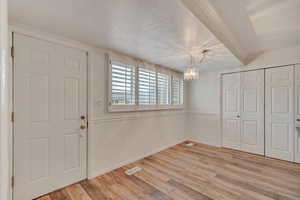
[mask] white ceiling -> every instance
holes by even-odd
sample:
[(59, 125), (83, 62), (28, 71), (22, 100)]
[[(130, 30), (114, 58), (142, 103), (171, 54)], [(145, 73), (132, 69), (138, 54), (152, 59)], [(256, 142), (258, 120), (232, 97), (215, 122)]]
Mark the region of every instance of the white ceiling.
[(252, 23), (255, 31), (259, 40), (261, 47), (263, 51), (267, 51), (280, 48), (283, 48), (300, 44), (300, 0), (245, 0), (245, 7)]
[(185, 4), (194, 14), (204, 24), (245, 64), (250, 62), (262, 53), (277, 49), (288, 47), (300, 44), (300, 28), (299, 24), (300, 18), (300, 0), (200, 0), (182, 0)]
[[(199, 66), (202, 71), (208, 71), (240, 66), (241, 62), (226, 48), (208, 30), (179, 0), (69, 0), (9, 0), (9, 18), (11, 23), (23, 24), (31, 26), (41, 30), (57, 34), (101, 47), (108, 48), (128, 55), (138, 57), (159, 64), (175, 68), (181, 70), (189, 63), (189, 54), (196, 56), (196, 60), (200, 59), (202, 50), (208, 48), (213, 51), (208, 55), (209, 59)], [(249, 9), (255, 6), (249, 3)]]

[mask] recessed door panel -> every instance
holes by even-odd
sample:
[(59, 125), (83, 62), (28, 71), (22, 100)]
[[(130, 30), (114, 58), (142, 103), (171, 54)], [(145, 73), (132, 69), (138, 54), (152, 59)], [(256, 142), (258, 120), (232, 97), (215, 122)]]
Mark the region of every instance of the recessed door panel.
[(241, 104), (240, 108), (241, 122), (241, 150), (252, 153), (264, 155), (264, 70), (255, 70), (257, 71), (241, 72)]
[(43, 138), (39, 139), (32, 139), (30, 142), (30, 158), (31, 158), (30, 162), (31, 166), (30, 165), (31, 171), (31, 181), (37, 181), (41, 179), (47, 179), (49, 175), (49, 142), (48, 138)]
[(256, 120), (243, 120), (242, 123), (243, 141), (244, 144), (247, 145), (257, 145), (258, 143), (258, 135), (259, 133), (258, 124)]
[(240, 120), (239, 116), (240, 100), (240, 74), (238, 73), (233, 73), (235, 74), (231, 74), (223, 75), (222, 79), (223, 91), (223, 110), (222, 115), (223, 121), (222, 119), (223, 125), (222, 123), (223, 131), (223, 136), (222, 138), (224, 147), (240, 150), (240, 142), (241, 138), (240, 131)]
[(14, 34), (14, 42), (16, 53), (14, 60), (15, 98), (14, 106), (15, 112), (14, 137), (14, 159), (15, 167), (14, 171), (15, 177), (14, 200), (30, 200), (63, 187), (74, 183), (86, 178), (86, 129), (80, 129), (80, 125), (87, 123), (81, 120), (80, 115), (86, 116), (87, 112), (86, 104), (86, 82), (87, 60), (86, 53), (80, 50), (66, 47), (19, 34)]
[(281, 151), (288, 151), (289, 149), (289, 125), (285, 123), (272, 123), (271, 130), (271, 148), (274, 149)]
[(281, 67), (269, 69), (266, 70), (266, 116), (265, 120), (266, 140), (266, 154), (267, 156), (290, 161), (294, 161), (294, 106), (293, 102), (294, 96), (294, 66), (288, 66), (286, 67)]

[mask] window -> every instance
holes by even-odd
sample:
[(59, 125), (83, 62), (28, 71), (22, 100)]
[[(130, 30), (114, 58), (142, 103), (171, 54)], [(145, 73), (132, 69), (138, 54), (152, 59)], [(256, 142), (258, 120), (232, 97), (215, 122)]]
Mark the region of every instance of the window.
[(116, 62), (112, 62), (111, 67), (111, 104), (114, 105), (135, 105), (136, 102), (135, 97), (135, 67), (128, 65), (123, 64)]
[(170, 104), (169, 98), (170, 92), (169, 90), (170, 86), (169, 81), (170, 83), (170, 76), (166, 74), (162, 73), (157, 73), (157, 80), (158, 88), (157, 86), (158, 92), (158, 104), (161, 105), (166, 105)]
[(156, 103), (156, 72), (154, 71), (142, 68), (139, 68), (138, 71), (138, 83), (139, 87), (138, 92), (138, 97), (139, 105), (155, 105)]
[(172, 79), (172, 104), (175, 105), (182, 105), (183, 103), (183, 93), (184, 87), (183, 82), (183, 78), (178, 76), (173, 76)]
[(182, 108), (183, 102), (183, 83), (182, 74), (165, 68), (143, 63), (143, 65), (139, 66), (137, 61), (135, 61), (121, 57), (114, 57), (114, 59), (109, 58), (109, 92), (108, 99), (109, 103), (108, 110), (110, 112), (124, 112), (142, 110), (154, 110), (165, 109)]

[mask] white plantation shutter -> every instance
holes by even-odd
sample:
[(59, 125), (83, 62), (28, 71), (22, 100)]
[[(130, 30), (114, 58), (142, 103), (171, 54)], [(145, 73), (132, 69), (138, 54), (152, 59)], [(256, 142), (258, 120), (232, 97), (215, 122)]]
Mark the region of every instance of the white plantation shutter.
[(117, 62), (112, 61), (111, 64), (111, 104), (114, 105), (135, 105), (136, 101), (135, 100), (135, 67)]
[(183, 92), (184, 89), (183, 74), (172, 70), (128, 57), (113, 54), (108, 56), (108, 70), (109, 74), (108, 83), (108, 112), (122, 112), (137, 111), (150, 110), (173, 109), (179, 109), (183, 108), (184, 99)]
[(181, 105), (184, 104), (184, 81), (182, 77), (180, 79), (180, 103)]
[(177, 76), (173, 76), (172, 79), (172, 89), (171, 94), (172, 92), (172, 96), (171, 100), (173, 105), (182, 105), (183, 103), (183, 90), (184, 86), (183, 83), (183, 79), (181, 77)]
[(142, 68), (139, 68), (138, 77), (138, 95), (139, 105), (156, 105), (156, 92), (157, 94), (156, 87), (156, 72), (153, 70), (146, 69)]
[(157, 81), (158, 87), (157, 85), (158, 95), (158, 104), (161, 105), (168, 105), (170, 101), (169, 100), (169, 95), (170, 91), (169, 90), (170, 86), (169, 81), (170, 83), (170, 76), (166, 74), (162, 73), (157, 73)]

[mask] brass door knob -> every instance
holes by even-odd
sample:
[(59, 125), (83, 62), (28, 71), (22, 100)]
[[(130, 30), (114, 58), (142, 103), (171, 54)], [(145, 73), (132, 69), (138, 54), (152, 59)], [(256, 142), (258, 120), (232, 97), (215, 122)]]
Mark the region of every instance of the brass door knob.
[(82, 129), (86, 129), (86, 126), (85, 125), (81, 125), (80, 128), (80, 129), (84, 130)]

